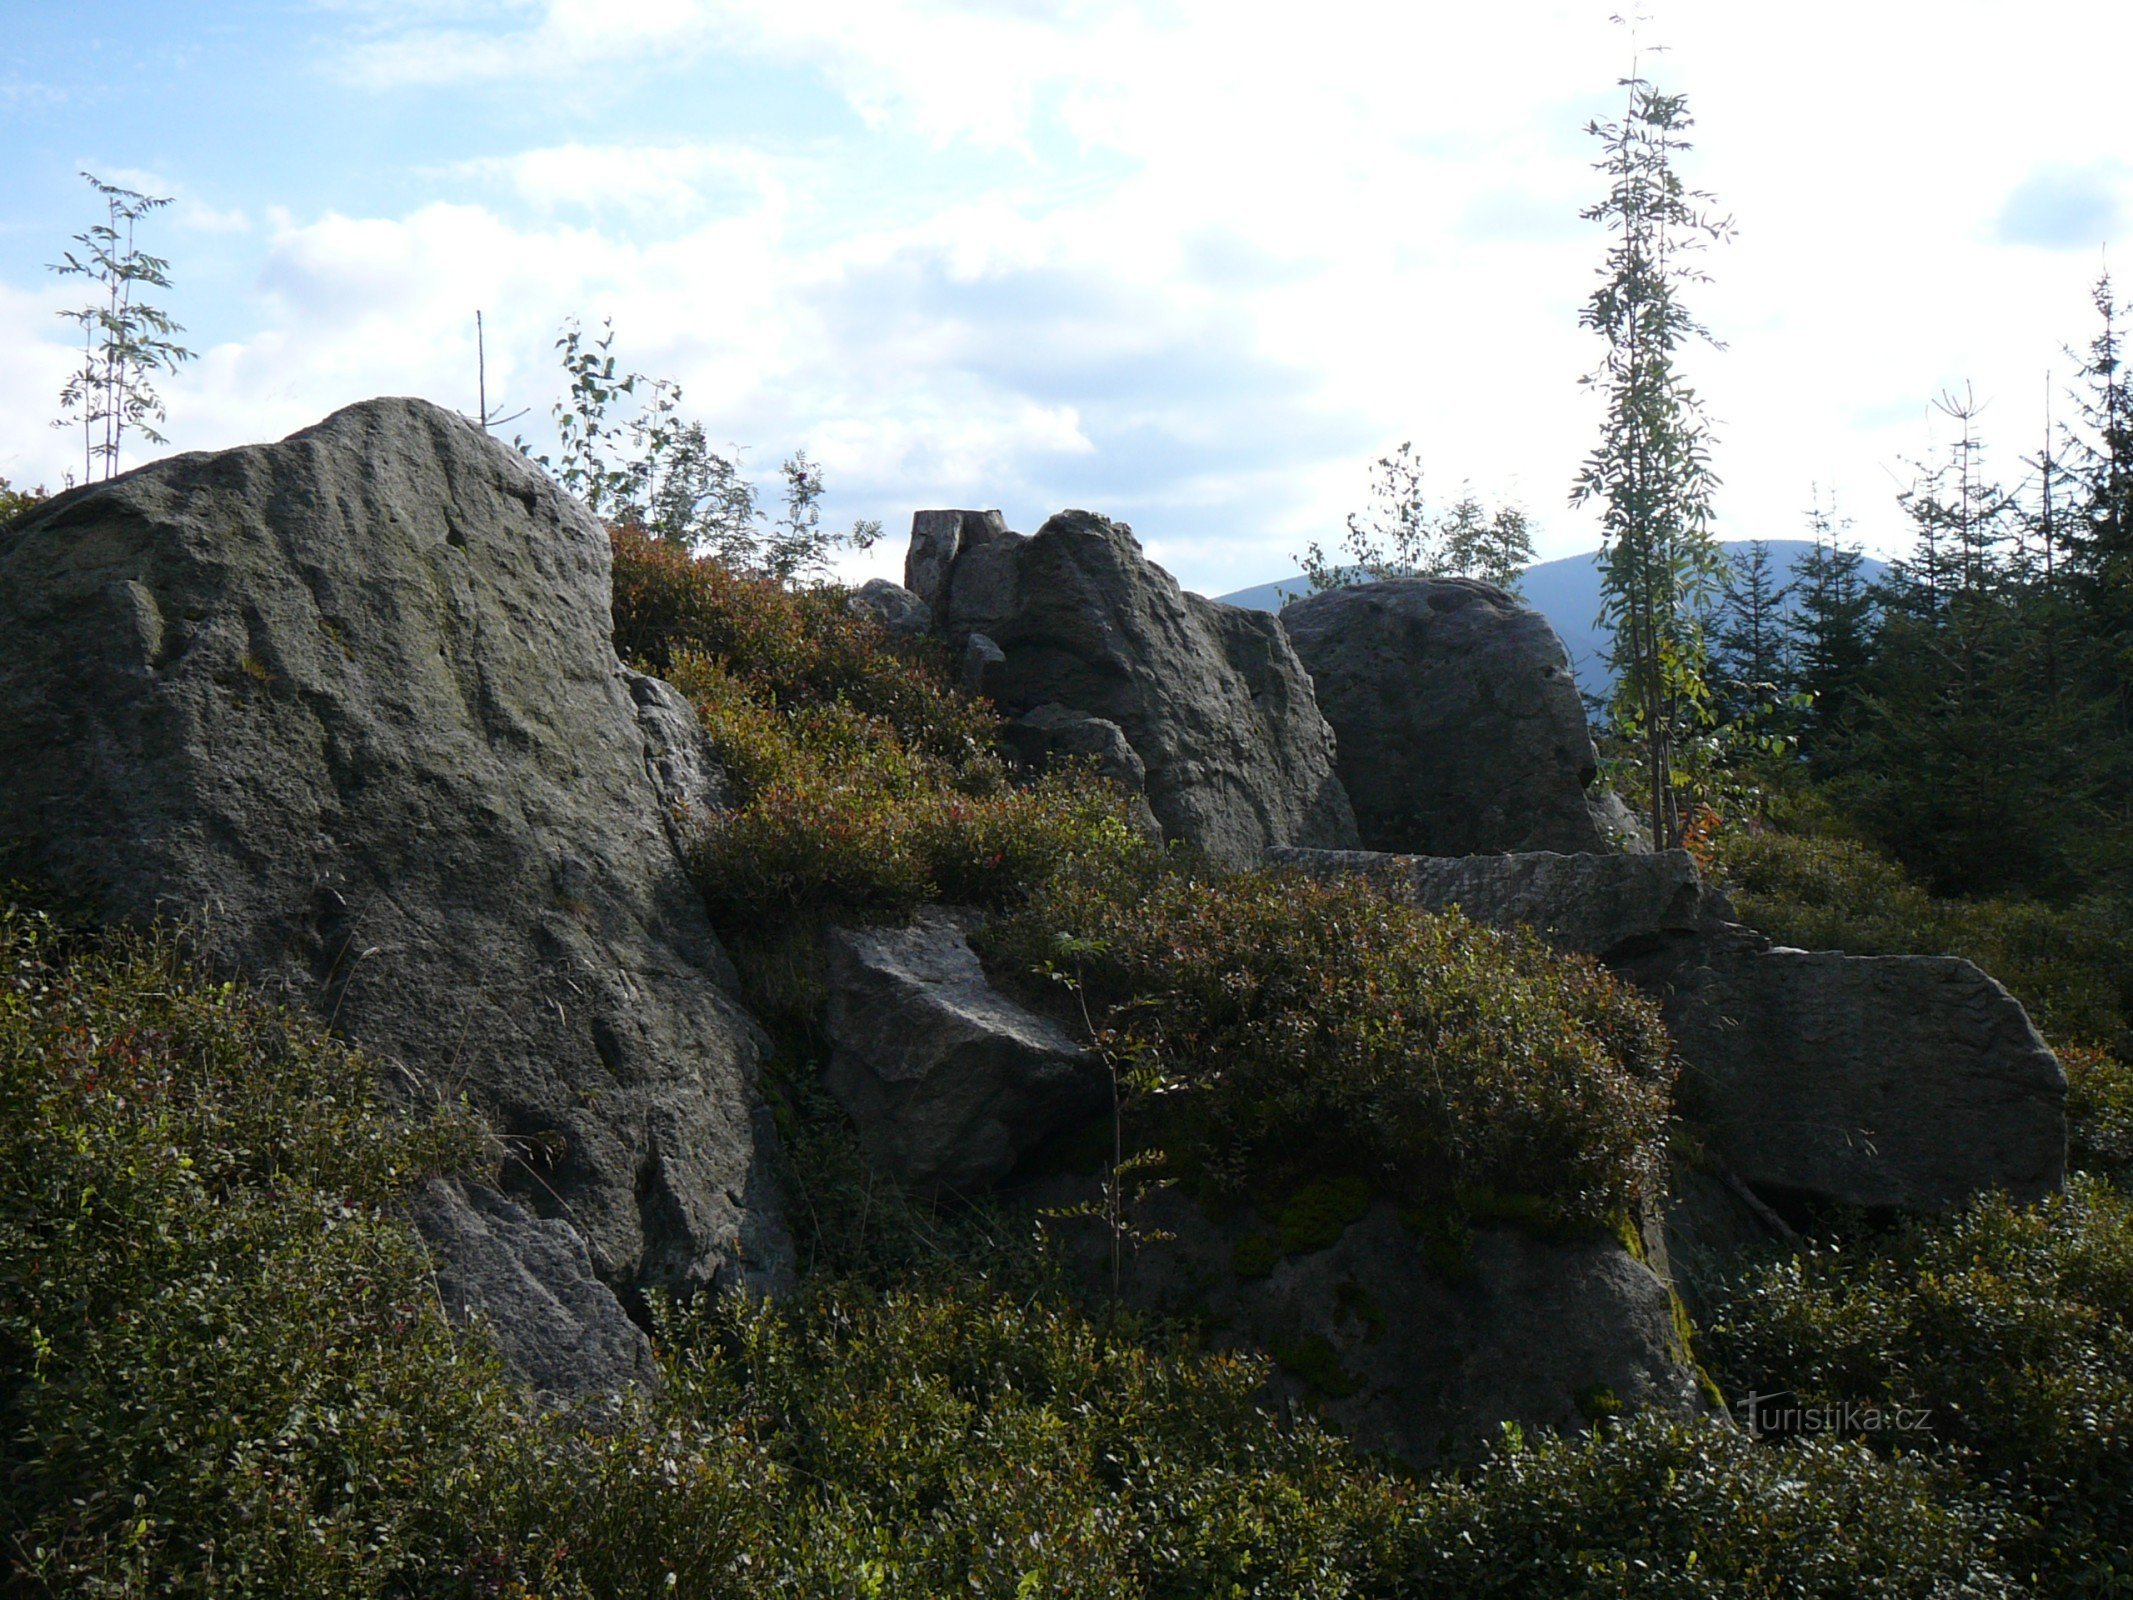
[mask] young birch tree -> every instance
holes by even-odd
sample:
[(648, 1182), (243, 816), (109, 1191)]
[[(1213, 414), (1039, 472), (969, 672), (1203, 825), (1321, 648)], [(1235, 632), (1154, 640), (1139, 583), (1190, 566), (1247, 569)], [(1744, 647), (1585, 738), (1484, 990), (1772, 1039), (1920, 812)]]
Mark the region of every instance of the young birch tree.
[(1679, 291), (1707, 277), (1693, 266), (1696, 252), (1731, 235), (1732, 222), (1707, 209), (1713, 196), (1686, 187), (1673, 166), (1692, 124), (1684, 96), (1662, 93), (1640, 75), (1622, 81), (1629, 98), (1621, 120), (1587, 125), (1605, 153), (1595, 167), (1609, 178), (1607, 196), (1580, 215), (1605, 226), (1611, 237), (1600, 281), (1579, 319), (1607, 343), (1601, 364), (1581, 381), (1603, 391), (1608, 405), (1600, 441), (1577, 476), (1570, 502), (1597, 501), (1602, 510), (1602, 625), (1610, 627), (1616, 686), (1611, 714), (1619, 731), (1638, 742), (1648, 771), (1650, 821), (1655, 842), (1673, 847), (1682, 837), (1675, 754), (1682, 735), (1707, 717), (1705, 647), (1698, 618), (1720, 572), (1721, 555), (1709, 530), (1716, 479), (1708, 459), (1708, 431), (1699, 398), (1677, 367), (1678, 350), (1693, 339), (1720, 345), (1683, 305)]
[(59, 313), (80, 326), (83, 342), (81, 365), (69, 376), (59, 399), (64, 414), (53, 426), (82, 428), (85, 481), (95, 477), (98, 462), (106, 479), (116, 475), (127, 429), (156, 444), (166, 442), (154, 424), (166, 420), (166, 410), (151, 380), (154, 372), (174, 372), (194, 355), (171, 337), (184, 329), (140, 295), (145, 288), (169, 289), (168, 260), (137, 249), (135, 234), (139, 220), (170, 201), (111, 184), (85, 172), (82, 176), (105, 202), (106, 219), (73, 238), (81, 252), (67, 251), (50, 269), (62, 276), (87, 278), (98, 291), (86, 306)]

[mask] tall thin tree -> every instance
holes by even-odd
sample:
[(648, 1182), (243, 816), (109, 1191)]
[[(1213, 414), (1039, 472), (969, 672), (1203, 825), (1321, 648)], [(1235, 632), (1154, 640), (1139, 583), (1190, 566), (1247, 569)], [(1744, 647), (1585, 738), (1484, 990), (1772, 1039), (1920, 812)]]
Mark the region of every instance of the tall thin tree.
[(85, 480), (95, 477), (99, 461), (106, 479), (116, 474), (128, 428), (154, 444), (166, 441), (155, 425), (168, 417), (151, 375), (174, 371), (194, 354), (174, 341), (182, 326), (140, 296), (143, 288), (169, 289), (168, 260), (139, 250), (135, 238), (139, 220), (171, 201), (112, 184), (84, 171), (83, 177), (105, 202), (106, 218), (73, 238), (82, 252), (67, 251), (49, 269), (60, 275), (86, 277), (99, 291), (85, 306), (59, 314), (80, 326), (83, 342), (81, 365), (69, 376), (59, 396), (63, 414), (53, 426), (82, 428)]
[(1721, 557), (1710, 531), (1712, 496), (1718, 482), (1709, 462), (1709, 433), (1700, 398), (1679, 369), (1678, 352), (1691, 341), (1720, 344), (1687, 310), (1680, 291), (1707, 278), (1694, 264), (1696, 252), (1731, 235), (1732, 222), (1709, 209), (1712, 195), (1686, 187), (1675, 167), (1693, 122), (1684, 95), (1662, 93), (1633, 70), (1621, 119), (1587, 126), (1605, 153), (1595, 166), (1609, 180), (1606, 197), (1580, 214), (1612, 235), (1597, 287), (1580, 314), (1580, 325), (1599, 334), (1607, 346), (1601, 364), (1581, 381), (1604, 392), (1607, 408), (1600, 441), (1576, 478), (1570, 502), (1598, 501), (1602, 511), (1602, 625), (1611, 629), (1616, 688), (1611, 714), (1619, 730), (1640, 744), (1648, 773), (1650, 821), (1655, 842), (1674, 846), (1683, 837), (1675, 771), (1679, 738), (1707, 715), (1706, 652), (1698, 617), (1717, 579)]

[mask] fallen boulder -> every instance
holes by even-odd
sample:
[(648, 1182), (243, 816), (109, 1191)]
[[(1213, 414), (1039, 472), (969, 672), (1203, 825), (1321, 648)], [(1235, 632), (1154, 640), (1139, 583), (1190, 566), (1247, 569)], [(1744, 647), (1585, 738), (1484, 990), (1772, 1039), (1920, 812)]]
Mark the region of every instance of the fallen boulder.
[(838, 927), (826, 934), (829, 998), (824, 1026), (831, 1049), (822, 1081), (852, 1119), (864, 1151), (883, 1171), (922, 1191), (969, 1195), (1002, 1179), (1028, 1149), (1105, 1104), (1105, 1081), (1098, 1063), (1063, 1027), (996, 992), (987, 979), (957, 913), (926, 907), (910, 927)]
[[(416, 399), (356, 404), (276, 444), (176, 457), (62, 495), (0, 530), (0, 840), (10, 864), (103, 921), (182, 920), (214, 964), (322, 1017), (386, 1064), (390, 1087), (416, 1101), (469, 1095), (514, 1152), (503, 1179), (524, 1208), (577, 1230), (599, 1279), (616, 1289), (779, 1283), (790, 1259), (753, 1086), (761, 1036), (719, 980), (726, 962), (676, 848), (680, 815), (718, 799), (717, 768), (672, 690), (620, 667), (610, 641), (610, 545), (600, 524), (524, 459), (458, 416)], [(550, 1237), (502, 1222), (490, 1206), (490, 1242)], [(470, 1230), (455, 1223), (438, 1237), (448, 1257)]]
[(1311, 682), (1274, 618), (1186, 594), (1166, 572), (1146, 560), (1128, 527), (1088, 512), (1068, 510), (1028, 537), (1004, 530), (993, 513), (923, 512), (916, 517), (906, 584), (924, 598), (927, 582), (937, 584), (936, 624), (955, 646), (980, 635), (1002, 653), (983, 673), (982, 686), (1010, 717), (1053, 703), (1117, 725), (1145, 767), (1147, 800), (1168, 837), (1198, 845), (1223, 863), (1255, 863), (1270, 846), (1296, 844), (1342, 848), (1356, 843), (1353, 815), (1334, 769), (1334, 739), (1312, 696)]
[(1498, 587), (1468, 579), (1412, 577), (1332, 589), (1288, 604), (1278, 617), (1314, 685), (1318, 706), (1338, 737), (1338, 773), (1352, 803), (1361, 844), (1371, 850), (1446, 856), (1503, 851), (1599, 852), (1608, 844), (1585, 798), (1598, 764), (1567, 654), (1546, 618)]

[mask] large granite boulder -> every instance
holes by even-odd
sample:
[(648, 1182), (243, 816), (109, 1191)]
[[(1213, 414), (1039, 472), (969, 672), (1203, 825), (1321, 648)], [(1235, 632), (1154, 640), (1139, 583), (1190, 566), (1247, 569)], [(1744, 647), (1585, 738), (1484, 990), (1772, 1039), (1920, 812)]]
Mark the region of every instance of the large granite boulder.
[(1010, 1172), (1022, 1155), (1051, 1135), (1100, 1108), (1108, 1091), (1098, 1062), (1062, 1026), (999, 994), (988, 981), (957, 913), (927, 907), (910, 927), (837, 927), (826, 936), (829, 996), (824, 1028), (831, 1048), (823, 1082), (855, 1124), (863, 1151), (885, 1172), (922, 1191), (967, 1195), (989, 1187)]
[[(620, 667), (610, 642), (610, 547), (601, 525), (517, 454), (455, 415), (416, 399), (357, 404), (276, 444), (176, 457), (58, 497), (0, 530), (0, 843), (8, 862), (103, 920), (182, 919), (213, 963), (319, 1015), (387, 1064), (389, 1086), (418, 1101), (469, 1095), (513, 1152), (502, 1179), (527, 1209), (577, 1229), (600, 1279), (616, 1288), (776, 1283), (789, 1262), (753, 1087), (761, 1035), (718, 980), (726, 964), (675, 846), (686, 811), (717, 801), (716, 768), (672, 691)], [(461, 1217), (438, 1246), (472, 1235)], [(498, 1221), (491, 1242), (524, 1233)]]
[(1445, 856), (1504, 851), (1599, 852), (1608, 844), (1585, 798), (1598, 764), (1564, 646), (1544, 617), (1498, 587), (1468, 579), (1416, 577), (1338, 588), (1292, 602), (1278, 614), (1338, 739), (1340, 776), (1353, 805), (1362, 846), (1373, 850)]
[(906, 585), (934, 605), (936, 624), (956, 646), (981, 635), (1002, 653), (983, 673), (983, 687), (1010, 717), (1053, 703), (1118, 726), (1145, 768), (1146, 798), (1168, 837), (1196, 844), (1224, 863), (1251, 863), (1276, 844), (1344, 848), (1357, 843), (1348, 800), (1334, 771), (1334, 739), (1312, 696), (1311, 682), (1274, 618), (1190, 595), (1144, 557), (1129, 528), (1082, 510), (1051, 517), (1033, 537), (1008, 532), (992, 513), (922, 511), (915, 520)]
[(1864, 957), (1776, 948), (1755, 930), (1737, 924), (1723, 895), (1702, 882), (1691, 857), (1679, 850), (1636, 855), (1530, 853), (1449, 858), (1289, 850), (1275, 858), (1313, 874), (1360, 873), (1412, 902), (1496, 926), (1530, 925), (1562, 949), (1597, 956), (1659, 1003), (1681, 1063), (1680, 1107), (1717, 1164), (1764, 1200), (1937, 1211), (1994, 1187), (2028, 1200), (2057, 1189), (2065, 1177), (2066, 1085), (2062, 1070), (2012, 995), (1971, 963), (1954, 957)]
[(1944, 956), (1865, 957), (1733, 945), (1675, 970), (1663, 993), (1663, 1011), (1683, 1063), (1681, 1105), (1683, 1114), (1747, 1186), (1771, 1201), (1837, 1202), (1858, 1207), (1930, 1210), (1956, 1206), (1989, 1186), (2028, 1202), (2060, 1188), (2066, 1168), (2066, 1077), (2016, 999), (1968, 960)]

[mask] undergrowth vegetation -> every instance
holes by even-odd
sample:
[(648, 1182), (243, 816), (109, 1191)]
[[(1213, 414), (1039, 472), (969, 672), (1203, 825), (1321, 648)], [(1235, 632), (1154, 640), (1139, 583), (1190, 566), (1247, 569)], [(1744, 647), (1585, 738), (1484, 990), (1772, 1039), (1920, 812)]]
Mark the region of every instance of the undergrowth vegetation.
[(1556, 954), (1530, 933), (1498, 931), (1401, 903), (1364, 879), (1325, 884), (1289, 871), (1219, 872), (1147, 860), (1116, 869), (1060, 873), (981, 939), (996, 965), (1011, 973), (1069, 975), (1123, 1048), (1154, 1052), (1181, 1088), (1162, 1136), (1220, 1188), (1266, 1192), (1334, 1172), (1359, 1178), (1404, 1201), (1439, 1205), (1480, 1193), (1537, 1197), (1551, 1220), (1598, 1223), (1656, 1192), (1673, 1075), (1667, 1043), (1654, 1009), (1590, 961)]
[(2065, 1193), (2028, 1208), (1989, 1196), (1952, 1221), (1912, 1221), (1884, 1234), (1818, 1245), (1746, 1272), (1721, 1299), (1704, 1345), (1738, 1395), (1762, 1395), (1781, 1426), (1809, 1418), (1891, 1454), (1923, 1454), (1941, 1463), (1972, 1502), (2006, 1507), (2003, 1540), (2011, 1559), (2051, 1594), (2122, 1594), (2133, 1590), (2133, 1197), (2097, 1177), (2076, 1176)]
[(776, 1306), (730, 1298), (656, 1312), (663, 1389), (596, 1423), (538, 1406), (506, 1382), (479, 1335), (450, 1329), (395, 1202), (428, 1175), (478, 1171), (491, 1149), (474, 1123), (451, 1111), (410, 1123), (372, 1103), (364, 1058), (188, 968), (168, 942), (70, 936), (10, 900), (0, 918), (0, 1533), (10, 1592), (63, 1595), (611, 1597), (1062, 1597), (1622, 1595), (1990, 1595), (2004, 1592), (1987, 1519), (1926, 1494), (1927, 1473), (1843, 1443), (1769, 1449), (1710, 1425), (1634, 1421), (1586, 1443), (1516, 1440), (1464, 1479), (1412, 1480), (1364, 1459), (1313, 1423), (1259, 1409), (1263, 1367), (1123, 1318), (1107, 1321), (947, 1266), (914, 1288), (824, 1278)]
[(2133, 919), (2124, 900), (2101, 894), (2063, 905), (2021, 898), (1943, 899), (1919, 887), (1893, 859), (1864, 842), (1838, 834), (1737, 828), (1724, 831), (1714, 844), (1713, 865), (1734, 891), (1743, 918), (1782, 943), (1862, 954), (1948, 953), (1968, 958), (2008, 986), (2049, 1039), (2127, 1049), (2133, 1013)]
[(1066, 769), (1016, 784), (995, 746), (997, 720), (990, 707), (951, 686), (938, 644), (895, 642), (876, 622), (850, 612), (839, 589), (795, 589), (738, 574), (639, 533), (616, 534), (616, 644), (621, 654), (669, 677), (696, 708), (735, 789), (732, 807), (701, 821), (691, 862), (720, 931), (745, 942), (823, 916), (898, 918), (929, 901), (1006, 906), (1074, 858), (1122, 856), (1138, 848), (1121, 795), (1084, 772)]

